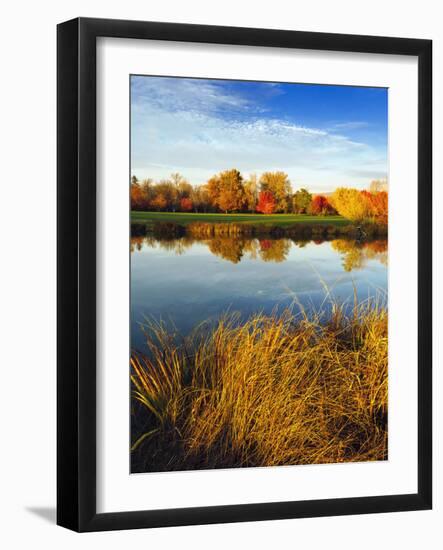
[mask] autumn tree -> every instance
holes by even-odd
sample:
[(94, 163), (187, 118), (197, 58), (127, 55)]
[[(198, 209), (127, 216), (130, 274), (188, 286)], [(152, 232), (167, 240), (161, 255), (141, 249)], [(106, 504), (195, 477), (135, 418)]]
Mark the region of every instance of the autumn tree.
[(176, 190), (178, 200), (181, 201), (182, 198), (190, 197), (193, 189), (192, 185), (179, 173), (172, 173), (170, 177), (170, 181)]
[(385, 190), (375, 194), (372, 199), (372, 205), (373, 213), (377, 223), (384, 224), (388, 224), (388, 194)]
[(256, 210), (264, 214), (271, 214), (275, 211), (276, 205), (276, 201), (274, 196), (271, 191), (261, 191), (259, 194)]
[(258, 183), (256, 174), (250, 174), (249, 179), (244, 182), (245, 204), (246, 209), (250, 212), (254, 212), (256, 209), (258, 197)]
[(334, 213), (334, 209), (329, 202), (328, 198), (322, 195), (317, 195), (313, 197), (310, 206), (310, 213), (314, 215), (326, 215)]
[(273, 193), (276, 202), (275, 211), (278, 212), (288, 212), (290, 205), (291, 185), (287, 174), (280, 171), (273, 172), (264, 172), (260, 179), (260, 191), (269, 191)]
[(169, 179), (172, 184), (176, 187), (180, 187), (179, 186), (182, 182), (186, 182), (185, 178), (179, 173), (177, 172), (171, 174)]
[(180, 207), (181, 211), (185, 212), (189, 212), (192, 211), (193, 207), (193, 205), (192, 200), (188, 197), (182, 197), (180, 201)]
[(165, 210), (168, 206), (168, 200), (163, 193), (156, 193), (155, 197), (154, 198), (151, 203), (151, 205), (154, 210), (158, 210), (160, 211)]
[(155, 196), (154, 183), (152, 179), (148, 178), (140, 182), (140, 187), (142, 195), (143, 206), (143, 210), (149, 210), (151, 203)]
[(219, 175), (215, 175), (209, 179), (206, 185), (206, 188), (210, 204), (214, 206), (214, 207), (218, 207), (218, 202), (219, 196), (221, 192), (221, 181)]
[(381, 192), (382, 191), (386, 191), (387, 189), (387, 180), (385, 179), (376, 179), (378, 180), (373, 180), (371, 181), (369, 189), (371, 193)]
[(303, 214), (308, 213), (312, 200), (312, 195), (305, 188), (301, 188), (293, 194), (292, 199), (292, 209), (294, 213), (299, 214)]
[(374, 192), (369, 192), (365, 190), (361, 192), (362, 198), (365, 202), (368, 210), (368, 215), (373, 222), (380, 224), (388, 224), (388, 195), (386, 191)]
[(137, 179), (134, 175), (131, 180), (130, 192), (130, 196), (131, 210), (143, 210), (143, 194)]
[[(155, 194), (155, 198), (153, 202), (156, 204), (165, 203), (164, 209), (174, 211), (179, 207), (179, 202), (177, 190), (175, 186), (169, 179), (164, 179), (157, 183), (154, 188)], [(164, 200), (156, 200), (160, 195)]]
[(232, 211), (242, 210), (244, 208), (246, 200), (243, 184), (243, 179), (239, 171), (234, 169), (224, 171), (210, 179), (207, 184), (208, 191), (211, 202), (221, 210), (226, 213)]
[(235, 169), (223, 172), (220, 174), (221, 184), (221, 192), (218, 199), (218, 207), (225, 212), (237, 210), (241, 210), (245, 204), (245, 194), (243, 184), (243, 179), (239, 171)]
[(190, 198), (193, 204), (194, 210), (197, 212), (207, 212), (211, 210), (211, 203), (209, 194), (207, 186), (203, 185), (193, 187), (192, 192), (191, 190)]
[(368, 203), (364, 198), (359, 190), (351, 188), (339, 188), (334, 191), (331, 197), (330, 201), (338, 213), (349, 220), (360, 223), (369, 217), (370, 211), (368, 207)]

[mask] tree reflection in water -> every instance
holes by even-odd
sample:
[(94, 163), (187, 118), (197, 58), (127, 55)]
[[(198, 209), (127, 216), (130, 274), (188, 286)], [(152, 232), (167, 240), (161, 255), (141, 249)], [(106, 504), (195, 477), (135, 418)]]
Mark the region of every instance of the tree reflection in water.
[(206, 245), (212, 254), (230, 262), (237, 264), (244, 258), (255, 260), (260, 259), (265, 262), (284, 262), (287, 258), (293, 244), (300, 249), (311, 243), (319, 246), (325, 242), (330, 242), (331, 248), (341, 255), (343, 268), (347, 272), (364, 268), (368, 260), (376, 260), (387, 267), (388, 260), (388, 245), (386, 239), (382, 239), (362, 242), (349, 239), (336, 239), (331, 241), (315, 240), (298, 240), (285, 238), (275, 239), (268, 238), (264, 239), (228, 236), (207, 238), (197, 238), (193, 236), (184, 236), (179, 238), (163, 239), (157, 239), (150, 235), (132, 236), (130, 246), (131, 252), (140, 251), (145, 247), (158, 248), (173, 252), (178, 255), (182, 255), (196, 243)]
[(345, 271), (349, 272), (356, 269), (362, 269), (366, 264), (367, 260), (377, 260), (387, 267), (388, 261), (387, 245), (388, 246), (387, 240), (378, 240), (363, 242), (352, 240), (339, 239), (331, 241), (331, 247), (342, 255), (342, 264)]

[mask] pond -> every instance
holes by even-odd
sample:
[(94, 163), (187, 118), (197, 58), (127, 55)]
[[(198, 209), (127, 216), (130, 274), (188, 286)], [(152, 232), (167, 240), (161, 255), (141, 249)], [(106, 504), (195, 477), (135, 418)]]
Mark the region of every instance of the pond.
[(373, 297), (386, 301), (387, 283), (387, 241), (383, 239), (365, 242), (340, 239), (329, 241), (299, 241), (285, 238), (277, 239), (264, 239), (237, 237), (217, 237), (198, 239), (188, 237), (166, 240), (158, 240), (151, 236), (132, 236), (131, 241), (131, 346), (137, 350), (146, 352), (141, 324), (148, 318), (161, 319), (184, 335), (202, 321), (215, 320), (226, 312), (239, 312), (243, 318), (257, 311), (270, 313), (274, 310), (283, 311), (285, 307), (315, 309), (327, 315), (332, 299), (351, 307), (355, 296), (361, 301)]

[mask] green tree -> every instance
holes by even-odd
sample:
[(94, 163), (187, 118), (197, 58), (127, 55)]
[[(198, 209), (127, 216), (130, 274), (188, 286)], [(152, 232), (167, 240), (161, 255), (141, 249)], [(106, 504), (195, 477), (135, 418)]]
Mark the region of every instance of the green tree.
[(308, 213), (311, 204), (312, 198), (312, 194), (308, 192), (305, 188), (302, 188), (296, 191), (292, 197), (292, 208), (293, 212), (297, 214), (301, 214)]

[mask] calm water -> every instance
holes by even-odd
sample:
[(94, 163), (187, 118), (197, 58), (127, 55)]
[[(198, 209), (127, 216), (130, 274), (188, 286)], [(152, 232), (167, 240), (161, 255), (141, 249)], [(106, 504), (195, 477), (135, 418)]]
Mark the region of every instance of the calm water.
[(387, 242), (383, 240), (364, 243), (346, 240), (297, 242), (287, 239), (212, 238), (197, 240), (186, 237), (174, 240), (156, 240), (151, 237), (132, 237), (131, 244), (131, 328), (132, 347), (144, 351), (144, 341), (140, 325), (146, 317), (160, 318), (175, 325), (180, 332), (187, 333), (198, 323), (209, 318), (215, 319), (225, 311), (239, 311), (244, 317), (256, 311), (270, 312), (277, 307), (279, 311), (298, 302), (309, 308), (314, 307), (327, 311), (329, 301), (326, 296), (325, 284), (335, 299), (352, 303), (355, 289), (360, 300), (379, 295), (384, 297), (387, 289)]

